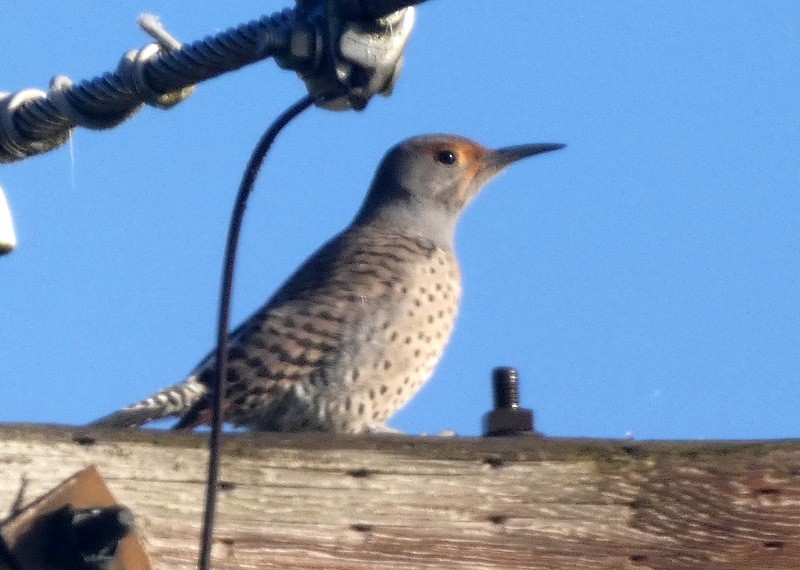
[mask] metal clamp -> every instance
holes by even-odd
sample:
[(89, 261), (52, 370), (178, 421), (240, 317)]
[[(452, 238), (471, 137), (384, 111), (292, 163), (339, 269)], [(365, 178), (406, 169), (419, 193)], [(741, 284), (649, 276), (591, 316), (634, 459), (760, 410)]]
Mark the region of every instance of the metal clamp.
[(281, 67), (296, 71), (313, 97), (318, 98), (346, 89), (347, 94), (324, 105), (329, 110), (363, 109), (374, 94), (390, 95), (402, 69), (403, 53), (414, 25), (415, 12), (413, 7), (407, 7), (376, 19), (352, 19), (345, 0), (298, 0), (295, 23), (290, 34), (287, 53), (276, 56), (276, 60)]

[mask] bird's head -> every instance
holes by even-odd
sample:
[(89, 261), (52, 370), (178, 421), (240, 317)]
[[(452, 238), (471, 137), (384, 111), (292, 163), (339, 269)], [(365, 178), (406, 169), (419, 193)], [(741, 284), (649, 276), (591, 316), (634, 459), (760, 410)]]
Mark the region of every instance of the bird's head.
[(523, 158), (562, 148), (563, 144), (532, 144), (508, 147), (492, 150), (466, 138), (452, 135), (426, 135), (407, 139), (389, 150), (379, 166), (364, 204), (357, 220), (377, 219), (384, 223), (393, 224), (439, 241), (438, 236), (451, 242), (457, 219), (471, 201), (490, 180), (514, 162)]

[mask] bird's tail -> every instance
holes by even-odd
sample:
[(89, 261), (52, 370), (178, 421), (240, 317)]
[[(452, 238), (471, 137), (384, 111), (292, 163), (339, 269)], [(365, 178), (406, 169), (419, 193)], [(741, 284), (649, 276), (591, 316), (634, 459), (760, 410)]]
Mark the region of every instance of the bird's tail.
[(179, 383), (161, 390), (157, 393), (137, 403), (98, 419), (88, 424), (89, 427), (113, 428), (122, 428), (137, 427), (154, 420), (185, 414), (209, 389), (197, 379), (196, 375), (189, 378)]

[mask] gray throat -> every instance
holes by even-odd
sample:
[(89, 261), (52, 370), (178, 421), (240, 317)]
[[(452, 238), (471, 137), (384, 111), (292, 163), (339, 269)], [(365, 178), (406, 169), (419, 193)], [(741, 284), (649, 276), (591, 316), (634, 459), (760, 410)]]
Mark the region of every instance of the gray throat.
[(365, 202), (353, 221), (352, 226), (376, 225), (383, 229), (405, 235), (417, 236), (431, 241), (438, 246), (444, 249), (453, 249), (457, 215), (437, 203), (436, 207), (408, 199), (403, 198), (380, 204)]

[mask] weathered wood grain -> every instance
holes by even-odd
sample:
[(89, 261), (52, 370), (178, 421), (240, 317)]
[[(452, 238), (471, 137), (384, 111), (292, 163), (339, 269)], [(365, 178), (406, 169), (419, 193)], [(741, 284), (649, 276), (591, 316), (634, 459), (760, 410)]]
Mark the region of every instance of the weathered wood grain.
[[(222, 484), (214, 558), (216, 568), (412, 569), (423, 568), (657, 568), (800, 569), (800, 441), (683, 443), (545, 439), (533, 437), (492, 439), (387, 437), (377, 438), (235, 434), (228, 436), (222, 466)], [(90, 431), (61, 427), (0, 425), (0, 508), (7, 509), (15, 499), (23, 477), (27, 478), (26, 502), (36, 498), (79, 469), (95, 463), (118, 499), (133, 509), (156, 569), (195, 568), (207, 460), (204, 435), (141, 431)]]

